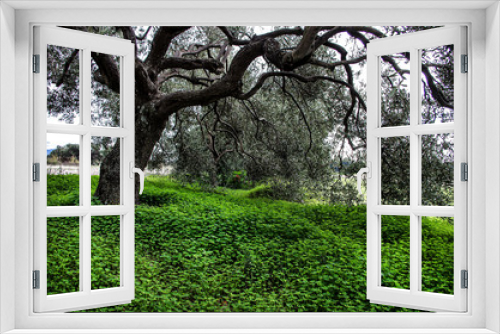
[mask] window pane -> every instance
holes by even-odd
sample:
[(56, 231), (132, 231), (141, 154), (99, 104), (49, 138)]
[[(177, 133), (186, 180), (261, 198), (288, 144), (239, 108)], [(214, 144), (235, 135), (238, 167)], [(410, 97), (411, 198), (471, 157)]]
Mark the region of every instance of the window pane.
[(81, 137), (77, 135), (71, 135), (47, 133), (47, 206), (73, 206), (80, 205), (80, 160), (80, 141)]
[(450, 217), (421, 217), (422, 233), (422, 291), (449, 294), (453, 294), (454, 277), (454, 219)]
[(422, 205), (447, 206), (454, 206), (454, 133), (448, 134), (421, 135), (422, 149)]
[(422, 124), (453, 122), (454, 118), (454, 62), (453, 45), (446, 45), (433, 48), (421, 50), (422, 72), (422, 86), (421, 90), (422, 112)]
[(410, 289), (410, 216), (381, 216), (382, 224), (382, 242), (381, 246), (382, 250), (381, 265), (381, 286), (405, 289)]
[[(119, 205), (121, 202), (120, 195), (121, 175), (120, 166), (121, 158), (120, 139), (111, 137), (91, 137), (91, 169), (92, 175), (91, 180), (91, 190), (93, 195), (92, 200), (92, 205)], [(105, 159), (112, 159), (116, 163), (107, 164), (108, 168), (102, 166)], [(100, 178), (105, 178), (107, 182), (99, 182)], [(113, 188), (113, 190), (101, 188), (104, 187)], [(100, 194), (106, 194), (105, 196), (101, 196)]]
[(56, 218), (47, 218), (47, 295), (74, 292), (79, 292), (79, 262), (80, 250), (79, 237), (80, 217), (58, 217)]
[[(92, 52), (91, 95), (91, 117), (93, 126), (120, 127), (120, 57), (101, 53)], [(105, 71), (101, 71), (101, 68), (105, 68)]]
[(410, 53), (402, 53), (380, 58), (381, 64), (381, 93), (381, 126), (401, 126), (410, 124)]
[(92, 217), (91, 224), (91, 233), (92, 237), (91, 244), (91, 267), (91, 287), (93, 290), (120, 286), (120, 216), (98, 216)]
[(80, 72), (80, 50), (52, 45), (47, 45), (47, 123), (80, 124), (80, 80), (79, 76)]
[(381, 138), (381, 198), (381, 205), (409, 205), (410, 197), (410, 146), (409, 137), (397, 137)]

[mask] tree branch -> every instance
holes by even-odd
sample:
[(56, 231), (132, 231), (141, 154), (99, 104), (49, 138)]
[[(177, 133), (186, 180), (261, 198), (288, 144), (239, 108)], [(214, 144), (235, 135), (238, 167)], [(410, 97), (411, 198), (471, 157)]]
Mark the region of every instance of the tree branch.
[(92, 57), (97, 65), (101, 78), (99, 82), (103, 83), (113, 91), (120, 94), (120, 75), (116, 61), (109, 55), (101, 53), (92, 52)]
[(342, 85), (346, 87), (355, 91), (355, 95), (361, 105), (366, 109), (366, 105), (359, 94), (352, 85), (346, 82), (326, 76), (312, 76), (306, 77), (293, 72), (286, 72), (283, 71), (279, 72), (272, 72), (264, 73), (259, 79), (255, 85), (246, 93), (237, 96), (237, 98), (242, 100), (246, 100), (255, 95), (262, 86), (267, 79), (271, 77), (290, 77), (302, 82), (315, 82), (321, 80), (323, 80)]
[(194, 50), (190, 50), (185, 52), (179, 52), (179, 55), (182, 56), (195, 56), (204, 51), (209, 51), (210, 49), (217, 48), (221, 48), (221, 44), (219, 43), (211, 43), (213, 44), (201, 45), (198, 49)]
[(321, 27), (306, 27), (304, 31), (303, 36), (296, 48), (291, 51), (284, 51), (280, 46), (279, 42), (272, 38), (267, 38), (264, 47), (265, 52), (264, 54), (267, 60), (281, 70), (290, 71), (308, 62), (312, 55), (315, 49), (315, 40), (317, 35), (321, 29)]
[(223, 67), (222, 63), (214, 59), (189, 59), (178, 57), (171, 57), (167, 58), (164, 58), (159, 61), (157, 68), (161, 71), (167, 69), (178, 68), (188, 70), (205, 69), (212, 73), (220, 74)]
[(178, 78), (183, 79), (189, 82), (194, 85), (200, 85), (208, 88), (209, 84), (207, 83), (215, 81), (214, 79), (204, 78), (191, 76), (191, 77), (184, 75), (178, 74), (180, 73), (174, 72), (176, 73), (171, 73), (167, 75), (162, 75), (157, 79), (160, 84), (165, 82), (173, 78)]
[(151, 46), (151, 50), (145, 62), (149, 67), (155, 67), (161, 59), (165, 57), (167, 51), (172, 41), (175, 37), (191, 28), (187, 26), (161, 26), (155, 34), (153, 38)]
[(304, 111), (298, 102), (292, 94), (286, 90), (285, 85), (282, 85), (281, 87), (283, 91), (286, 95), (290, 97), (290, 98), (298, 109), (305, 124), (309, 134), (309, 145), (307, 150), (305, 153), (305, 158), (309, 164), (308, 154), (312, 148), (313, 140), (312, 135), (312, 131)]
[(311, 58), (309, 62), (310, 64), (315, 65), (332, 70), (333, 70), (338, 66), (343, 66), (347, 65), (356, 64), (366, 60), (366, 56), (361, 56), (361, 57), (349, 59), (350, 60), (344, 60), (332, 63), (327, 63), (315, 58)]
[(422, 65), (422, 73), (424, 74), (428, 86), (434, 99), (442, 106), (450, 109), (454, 109), (453, 103), (450, 103), (445, 96), (442, 91), (438, 88), (430, 71), (426, 65)]
[(68, 58), (65, 63), (63, 68), (63, 72), (61, 76), (58, 81), (57, 80), (56, 86), (59, 87), (63, 84), (65, 79), (67, 75), (71, 64), (79, 53), (79, 50), (74, 50)]

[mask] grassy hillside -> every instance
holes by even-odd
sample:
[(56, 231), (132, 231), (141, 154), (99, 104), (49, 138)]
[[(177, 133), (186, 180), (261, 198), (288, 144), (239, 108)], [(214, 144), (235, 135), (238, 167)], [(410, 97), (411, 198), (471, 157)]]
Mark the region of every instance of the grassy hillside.
[[(382, 311), (403, 312), (412, 310), (371, 304), (366, 299), (366, 208), (362, 206), (347, 207), (343, 206), (307, 205), (259, 198), (257, 189), (235, 192), (222, 189), (214, 193), (205, 192), (194, 186), (185, 187), (165, 177), (147, 177), (141, 204), (136, 207), (135, 225), (136, 231), (136, 297), (131, 304), (90, 310), (96, 312), (351, 312)], [(423, 248), (423, 287), (425, 291), (453, 293), (453, 227), (448, 219), (424, 218), (422, 222)], [(53, 293), (78, 291), (78, 259), (73, 255), (78, 253), (78, 221), (73, 218), (52, 218), (48, 220), (49, 291)], [(383, 254), (382, 285), (403, 288), (409, 287), (409, 217), (384, 217), (382, 221)], [(93, 288), (119, 286), (119, 227), (117, 217), (95, 217), (92, 221), (93, 244), (92, 249), (93, 268), (92, 272)], [(72, 205), (79, 196), (70, 192), (63, 193), (67, 186), (78, 186), (78, 176), (49, 176), (48, 201), (60, 205)], [(98, 183), (94, 176), (93, 187)]]

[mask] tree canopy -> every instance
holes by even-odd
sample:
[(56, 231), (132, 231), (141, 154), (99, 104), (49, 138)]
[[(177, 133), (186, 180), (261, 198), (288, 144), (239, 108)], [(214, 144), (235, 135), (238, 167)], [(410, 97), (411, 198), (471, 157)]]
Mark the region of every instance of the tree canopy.
[[(146, 27), (119, 26), (115, 27), (67, 27), (131, 40), (136, 47), (135, 80), (136, 165), (140, 168), (165, 164), (175, 165), (177, 171), (215, 185), (230, 183), (234, 171), (244, 170), (249, 180), (277, 179), (286, 181), (309, 180), (319, 190), (327, 179), (351, 175), (365, 164), (366, 134), (366, 80), (363, 76), (366, 63), (366, 47), (370, 40), (414, 32), (432, 27), (303, 26), (249, 27), (210, 26), (206, 27)], [(422, 123), (453, 121), (453, 47), (442, 46), (422, 52)], [(73, 122), (78, 116), (78, 51), (53, 46), (49, 51), (48, 80), (49, 114), (65, 122)], [(92, 104), (93, 124), (111, 126), (119, 124), (120, 65), (117, 57), (92, 52)], [(407, 85), (409, 81), (409, 53), (382, 56), (382, 126), (400, 126), (409, 119), (409, 101)], [(422, 138), (425, 148), (423, 181), (427, 180), (424, 196), (436, 198), (433, 192), (440, 188), (437, 204), (449, 201), (449, 192), (440, 191), (454, 182), (450, 169), (453, 153), (452, 136)], [(409, 164), (405, 162), (409, 153), (405, 152), (406, 138), (382, 142), (383, 166), (399, 166), (382, 176), (388, 203), (405, 201)], [(105, 203), (117, 203), (119, 194), (113, 185), (119, 177), (116, 168), (119, 157), (119, 140), (102, 160), (99, 185), (96, 194)], [(327, 189), (332, 195), (336, 190)], [(341, 182), (335, 186), (344, 187)]]

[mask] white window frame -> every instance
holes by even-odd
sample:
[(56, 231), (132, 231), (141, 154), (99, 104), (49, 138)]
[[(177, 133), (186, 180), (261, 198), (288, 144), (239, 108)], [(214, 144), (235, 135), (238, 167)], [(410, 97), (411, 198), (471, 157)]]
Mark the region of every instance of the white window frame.
[[(467, 73), (461, 72), (461, 55), (466, 55), (466, 28), (462, 26), (450, 26), (409, 34), (374, 40), (367, 47), (367, 164), (370, 169), (367, 187), (367, 298), (373, 303), (406, 307), (432, 311), (453, 311), (462, 312), (467, 310), (467, 290), (461, 287), (460, 275), (462, 270), (467, 270), (467, 238), (466, 234), (467, 220), (467, 182), (461, 180), (461, 163), (467, 163), (466, 117), (467, 113)], [(453, 45), (455, 57), (454, 65), (454, 121), (447, 123), (422, 124), (422, 91), (421, 54), (424, 49), (444, 45)], [(454, 248), (453, 255), (454, 271), (453, 294), (432, 293), (421, 290), (422, 276), (422, 244), (421, 219), (425, 216), (454, 217)], [(454, 206), (427, 206), (421, 204), (422, 194), (422, 135), (454, 133), (454, 155)], [(381, 127), (382, 116), (381, 103), (381, 68), (382, 56), (396, 54), (408, 51), (410, 62), (410, 100), (409, 125)], [(409, 289), (392, 288), (383, 286), (381, 280), (382, 248), (382, 215), (395, 216), (405, 216), (409, 218), (410, 255), (409, 268)], [(382, 181), (381, 148), (383, 139), (405, 136), (409, 139), (409, 205), (383, 205), (382, 200)]]
[[(498, 131), (500, 124), (500, 25), (500, 12), (497, 1), (430, 2), (386, 1), (279, 2), (267, 1), (219, 3), (213, 2), (143, 2), (140, 6), (154, 8), (149, 10), (119, 9), (104, 11), (95, 7), (118, 6), (138, 7), (137, 3), (129, 2), (117, 3), (102, 1), (82, 1), (72, 5), (67, 2), (41, 1), (32, 2), (3, 1), (0, 5), (0, 208), (0, 271), (0, 328), (1, 332), (14, 329), (13, 333), (76, 333), (78, 329), (88, 329), (87, 333), (105, 333), (106, 329), (129, 333), (152, 332), (176, 333), (206, 332), (219, 333), (249, 332), (280, 333), (290, 332), (299, 333), (414, 333), (416, 327), (420, 333), (500, 333), (500, 231), (498, 222), (500, 218), (500, 138)], [(33, 130), (31, 91), (32, 83), (31, 67), (32, 27), (37, 24), (100, 25), (186, 25), (190, 24), (205, 25), (227, 24), (236, 25), (300, 24), (307, 25), (331, 25), (334, 20), (334, 24), (353, 25), (400, 25), (460, 24), (469, 26), (469, 62), (468, 135), (468, 150), (470, 154), (468, 205), (469, 236), (468, 251), (469, 284), (468, 295), (468, 313), (405, 314), (401, 313), (259, 314), (34, 314), (31, 285), (32, 253), (32, 184), (30, 180)], [(15, 185), (15, 199), (10, 198)], [(413, 10), (397, 9), (406, 6)], [(15, 77), (15, 91), (11, 85)], [(39, 10), (48, 7), (57, 10)], [(15, 12), (9, 5), (19, 8)], [(62, 5), (74, 8), (61, 9)], [(15, 166), (10, 162), (15, 156)], [(460, 10), (449, 6), (461, 6)], [(16, 139), (12, 147), (12, 135)], [(15, 44), (12, 37), (15, 30)]]
[[(39, 289), (34, 290), (34, 312), (72, 311), (111, 305), (128, 304), (134, 299), (135, 287), (134, 222), (135, 202), (134, 185), (135, 175), (132, 170), (135, 163), (135, 118), (134, 91), (135, 47), (130, 41), (116, 38), (56, 27), (36, 26), (34, 30), (34, 52), (39, 55), (39, 72), (33, 76), (34, 118), (34, 162), (38, 163), (42, 171), (47, 170), (46, 151), (47, 134), (68, 134), (80, 136), (80, 174), (79, 191), (80, 197), (78, 206), (47, 206), (47, 173), (40, 173), (38, 182), (33, 185), (34, 213), (34, 269), (39, 271)], [(79, 50), (80, 74), (80, 97), (79, 113), (81, 120), (80, 124), (47, 124), (47, 49), (50, 44)], [(70, 217), (79, 218), (79, 291), (47, 295), (47, 220), (51, 217)], [(120, 126), (116, 127), (93, 126), (91, 119), (91, 52), (103, 53), (119, 57), (120, 71)], [(91, 285), (91, 233), (92, 217), (99, 216), (119, 216), (119, 252), (120, 260), (119, 267), (120, 285), (112, 288), (92, 290)], [(120, 204), (91, 206), (91, 144), (92, 136), (120, 138), (120, 176), (118, 185), (120, 190)]]

